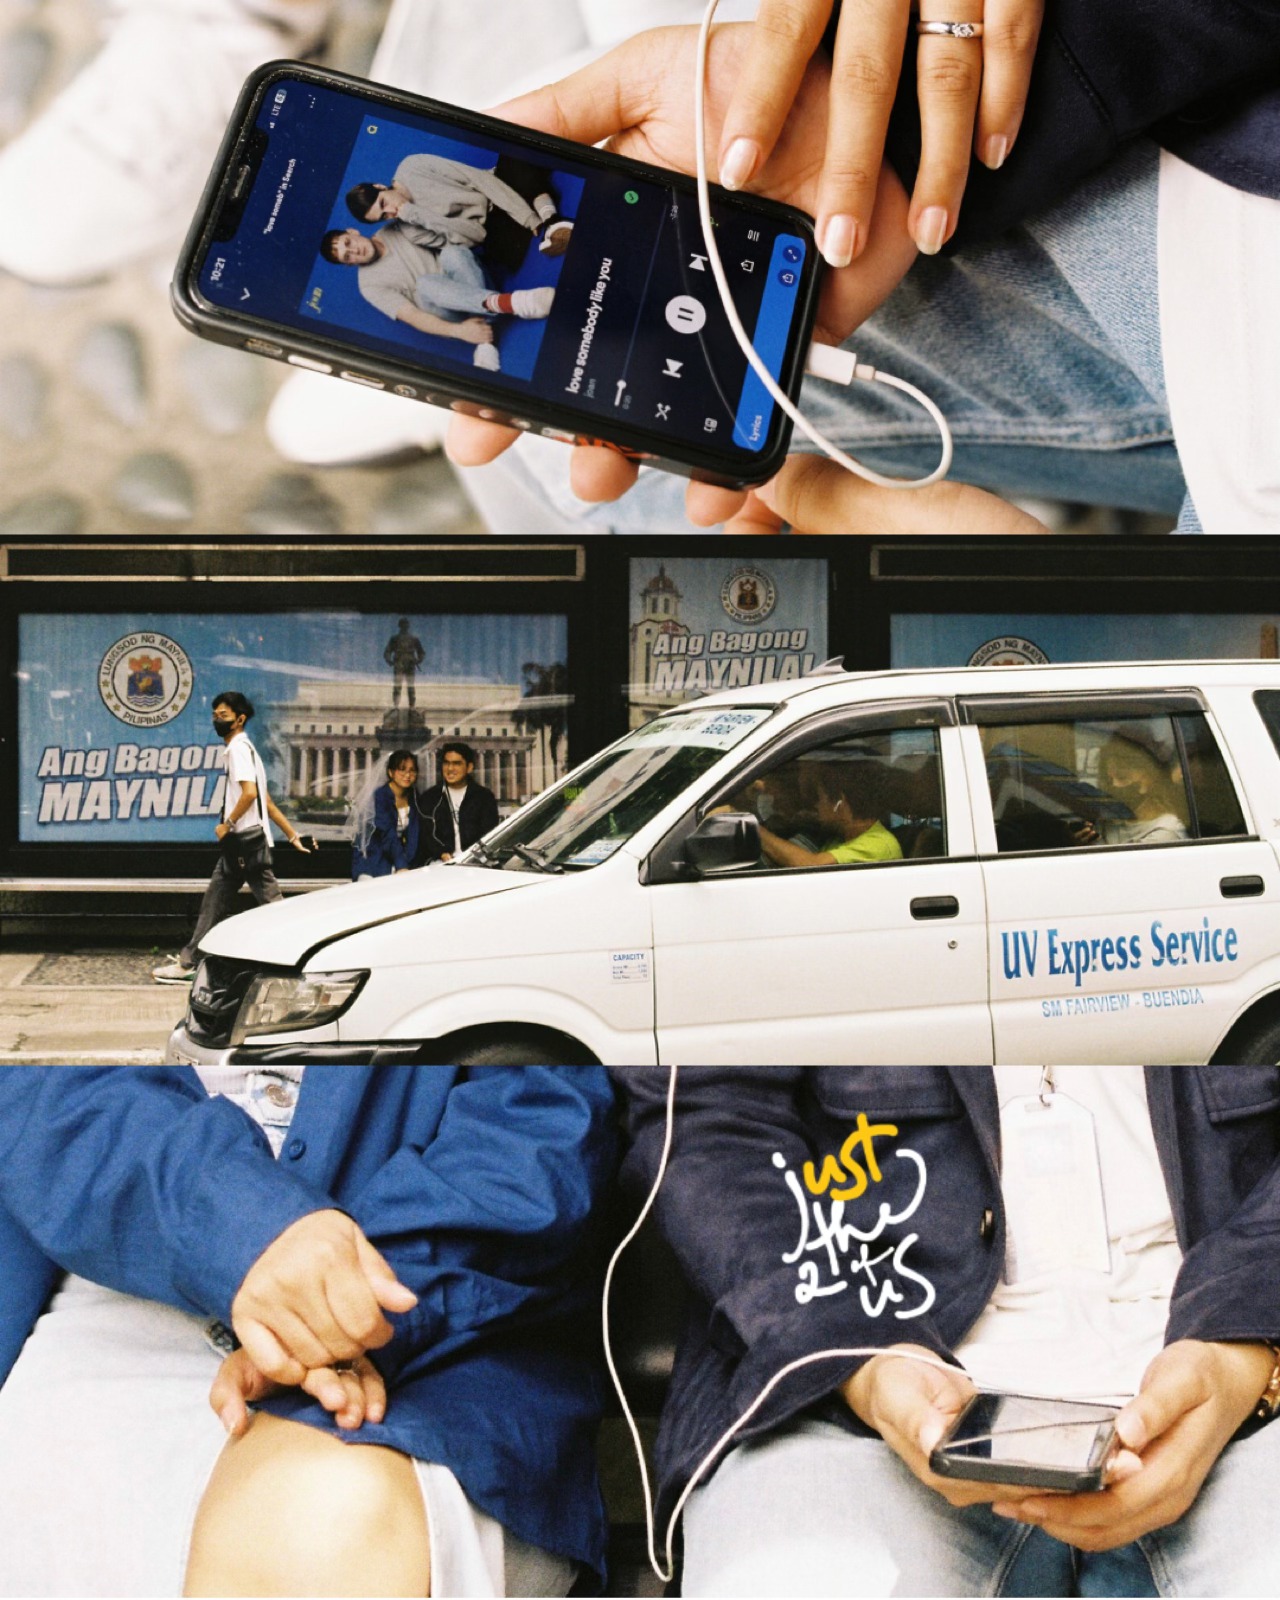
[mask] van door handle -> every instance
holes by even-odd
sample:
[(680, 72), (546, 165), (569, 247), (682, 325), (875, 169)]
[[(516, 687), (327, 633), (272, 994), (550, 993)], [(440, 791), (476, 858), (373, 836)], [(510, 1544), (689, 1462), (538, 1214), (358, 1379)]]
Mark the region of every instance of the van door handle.
[(946, 895), (914, 898), (910, 902), (910, 909), (912, 917), (918, 920), (935, 920), (956, 917), (959, 913), (958, 900), (953, 896)]
[(1225, 876), (1220, 882), (1220, 890), (1223, 897), (1230, 899), (1263, 895), (1265, 888), (1264, 878), (1258, 875)]

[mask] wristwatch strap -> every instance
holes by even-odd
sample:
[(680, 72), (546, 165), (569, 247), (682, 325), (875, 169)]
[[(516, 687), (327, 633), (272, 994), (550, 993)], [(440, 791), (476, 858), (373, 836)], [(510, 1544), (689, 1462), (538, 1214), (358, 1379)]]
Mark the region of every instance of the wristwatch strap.
[(1258, 1402), (1254, 1415), (1260, 1420), (1266, 1422), (1272, 1421), (1280, 1412), (1280, 1345), (1268, 1341), (1267, 1345), (1274, 1358), (1274, 1365), (1266, 1386)]

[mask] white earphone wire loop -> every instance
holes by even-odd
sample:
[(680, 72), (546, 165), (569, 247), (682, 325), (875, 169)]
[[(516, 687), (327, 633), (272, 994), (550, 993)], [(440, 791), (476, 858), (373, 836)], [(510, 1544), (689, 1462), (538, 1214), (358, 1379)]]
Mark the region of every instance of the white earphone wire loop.
[(886, 384), (910, 395), (923, 406), (937, 426), (943, 443), (939, 463), (928, 475), (910, 480), (881, 474), (859, 462), (823, 435), (784, 393), (756, 351), (738, 315), (714, 235), (711, 215), (705, 144), (705, 86), (710, 30), (720, 0), (708, 0), (698, 38), (694, 93), (698, 209), (704, 245), (724, 311), (735, 338), (746, 359), (776, 404), (825, 455), (858, 477), (877, 486), (894, 489), (921, 489), (943, 479), (951, 468), (954, 442), (944, 415), (934, 401), (906, 380), (869, 368), (859, 368), (855, 375)]

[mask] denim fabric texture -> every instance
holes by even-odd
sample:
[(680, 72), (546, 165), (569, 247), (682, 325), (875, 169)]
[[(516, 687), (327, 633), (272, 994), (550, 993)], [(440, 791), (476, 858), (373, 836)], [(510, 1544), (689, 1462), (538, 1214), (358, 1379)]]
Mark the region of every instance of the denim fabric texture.
[(997, 1517), (984, 1504), (957, 1509), (917, 1480), (885, 1443), (854, 1437), (828, 1422), (805, 1419), (765, 1442), (735, 1450), (707, 1486), (692, 1495), (686, 1519), (685, 1593), (703, 1596), (887, 1596), (1112, 1596), (1272, 1596), (1280, 1585), (1280, 1554), (1267, 1534), (1280, 1481), (1280, 1427), (1270, 1427), (1227, 1446), (1192, 1508), (1173, 1525), (1108, 1552), (1084, 1552), (1063, 1544), (1041, 1530)]

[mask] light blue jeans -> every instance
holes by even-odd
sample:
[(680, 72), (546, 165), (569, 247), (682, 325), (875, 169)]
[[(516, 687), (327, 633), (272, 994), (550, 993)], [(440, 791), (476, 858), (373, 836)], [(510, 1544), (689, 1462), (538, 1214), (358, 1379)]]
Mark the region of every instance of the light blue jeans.
[(692, 1495), (686, 1516), (684, 1593), (689, 1597), (824, 1596), (1274, 1596), (1280, 1592), (1280, 1548), (1274, 1536), (1276, 1507), (1280, 1502), (1280, 1423), (1230, 1446), (1220, 1458), (1192, 1508), (1174, 1525), (1111, 1552), (1090, 1555), (1056, 1541), (1039, 1529), (997, 1518), (985, 1505), (957, 1509), (919, 1482), (883, 1441), (855, 1436), (829, 1422), (805, 1419), (756, 1444), (734, 1450), (707, 1485)]
[(486, 310), (484, 302), (494, 289), (475, 253), (469, 246), (445, 245), (439, 250), (438, 257), (441, 270), (439, 274), (425, 274), (417, 279), (415, 301), (419, 308), (449, 321), (460, 321), (475, 315), (492, 317), (493, 313)]
[[(1055, 207), (997, 240), (946, 258), (920, 258), (897, 290), (847, 343), (861, 359), (916, 384), (939, 403), (956, 437), (953, 477), (1008, 495), (1114, 506), (1178, 516), (1180, 531), (1201, 532), (1175, 450), (1164, 382), (1157, 297), (1157, 203), (1159, 152), (1149, 141), (1137, 141)], [(801, 408), (836, 442), (875, 469), (903, 476), (925, 474), (938, 460), (937, 429), (914, 402), (881, 385), (858, 384), (849, 390), (811, 379), (804, 387)], [(565, 468), (531, 443), (516, 472), (574, 520), (618, 531), (688, 532), (681, 481), (659, 473), (644, 474), (637, 488), (617, 504), (585, 508), (564, 489)]]

